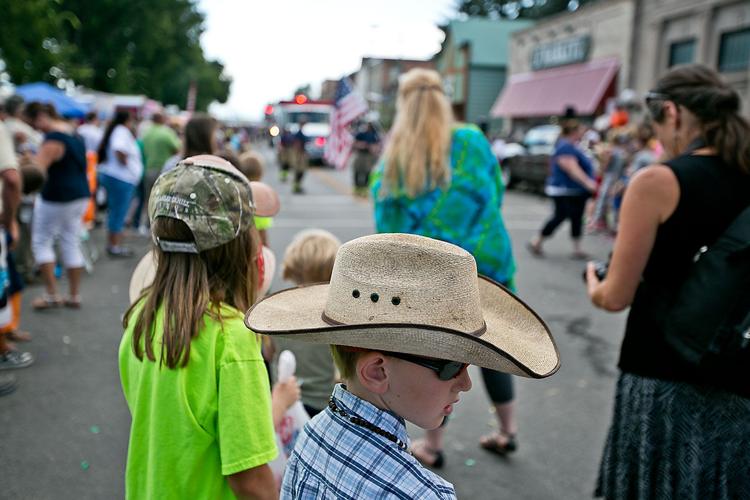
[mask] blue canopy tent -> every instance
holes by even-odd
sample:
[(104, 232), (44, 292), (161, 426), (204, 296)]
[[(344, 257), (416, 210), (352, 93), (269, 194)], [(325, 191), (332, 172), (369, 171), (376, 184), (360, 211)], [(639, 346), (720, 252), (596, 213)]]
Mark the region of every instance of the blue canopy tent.
[(27, 103), (34, 101), (53, 104), (60, 115), (69, 118), (83, 118), (88, 110), (88, 106), (77, 101), (60, 90), (53, 86), (43, 82), (36, 82), (16, 87), (15, 91), (18, 95), (22, 96)]

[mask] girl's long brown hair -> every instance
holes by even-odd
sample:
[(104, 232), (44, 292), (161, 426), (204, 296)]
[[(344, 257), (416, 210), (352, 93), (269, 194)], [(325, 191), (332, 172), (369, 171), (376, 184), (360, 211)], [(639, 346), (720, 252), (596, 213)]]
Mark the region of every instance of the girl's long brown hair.
[[(224, 303), (244, 312), (255, 302), (258, 279), (256, 260), (258, 249), (258, 237), (255, 227), (251, 226), (232, 241), (219, 247), (196, 254), (162, 252), (157, 245), (154, 249), (157, 265), (154, 281), (130, 307), (124, 317), (123, 325), (126, 329), (138, 304), (145, 301), (135, 320), (132, 347), (137, 358), (143, 361), (144, 354), (150, 361), (156, 361), (155, 324), (157, 310), (163, 306), (163, 334), (159, 356), (159, 362), (171, 368), (188, 365), (190, 353), (191, 340), (197, 336), (204, 323), (203, 318), (206, 312), (221, 322), (220, 303)], [(192, 241), (192, 234), (186, 224), (176, 219), (161, 217), (152, 222), (152, 231), (160, 238), (173, 241)]]

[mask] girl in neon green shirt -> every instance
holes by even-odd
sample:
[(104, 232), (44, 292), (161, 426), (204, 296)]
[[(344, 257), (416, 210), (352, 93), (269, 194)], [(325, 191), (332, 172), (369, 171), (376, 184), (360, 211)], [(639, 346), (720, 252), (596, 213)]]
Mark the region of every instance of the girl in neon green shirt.
[(119, 351), (121, 381), (132, 419), (126, 474), (126, 497), (135, 499), (232, 498), (277, 498), (276, 486), (268, 463), (277, 456), (271, 413), (270, 392), (258, 337), (242, 325), (243, 312), (256, 300), (258, 277), (256, 258), (260, 247), (252, 215), (278, 211), (278, 207), (257, 207), (253, 202), (255, 189), (270, 189), (263, 185), (253, 186), (229, 163), (214, 156), (200, 156), (186, 159), (156, 181), (148, 204), (157, 260), (154, 280), (124, 316), (125, 331)]

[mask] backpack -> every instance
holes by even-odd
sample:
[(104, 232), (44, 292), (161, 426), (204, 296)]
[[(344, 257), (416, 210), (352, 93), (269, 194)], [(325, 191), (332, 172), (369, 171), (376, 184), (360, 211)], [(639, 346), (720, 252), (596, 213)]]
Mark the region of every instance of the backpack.
[(667, 307), (665, 319), (665, 333), (667, 342), (683, 360), (697, 370), (700, 379), (721, 388), (750, 398), (750, 206), (747, 206), (733, 221), (720, 237), (708, 248), (704, 247), (699, 251), (686, 280), (679, 289), (674, 301)]

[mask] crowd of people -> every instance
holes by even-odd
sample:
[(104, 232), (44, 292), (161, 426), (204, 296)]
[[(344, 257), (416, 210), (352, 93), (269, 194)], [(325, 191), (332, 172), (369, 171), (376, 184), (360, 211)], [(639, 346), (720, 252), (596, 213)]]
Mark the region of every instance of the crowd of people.
[(554, 202), (553, 212), (540, 231), (527, 245), (530, 252), (537, 257), (544, 257), (543, 245), (546, 239), (551, 237), (563, 222), (569, 221), (572, 244), (571, 258), (584, 260), (589, 257), (582, 247), (581, 241), (584, 231), (590, 234), (602, 233), (615, 236), (619, 223), (619, 212), (628, 183), (639, 170), (656, 162), (663, 152), (660, 142), (655, 137), (651, 118), (647, 115), (639, 124), (619, 121), (620, 125), (608, 129), (602, 134), (589, 127), (574, 117), (563, 118), (560, 123), (560, 135), (555, 144), (550, 163), (550, 173), (543, 192)]
[[(133, 257), (133, 250), (123, 244), (126, 232), (148, 234), (148, 218), (141, 215), (156, 178), (186, 156), (246, 150), (249, 146), (247, 133), (220, 129), (218, 121), (208, 115), (196, 114), (182, 127), (177, 120), (169, 120), (162, 111), (140, 120), (131, 110), (118, 110), (103, 124), (94, 110), (80, 120), (60, 116), (52, 103), (27, 102), (16, 94), (2, 102), (0, 116), (4, 179), (3, 202), (7, 270), (0, 274), (0, 279), (9, 286), (7, 297), (0, 302), (9, 304), (10, 320), (0, 327), (0, 370), (28, 367), (34, 360), (34, 355), (19, 348), (18, 343), (31, 340), (31, 334), (20, 329), (21, 293), (26, 283), (41, 281), (44, 291), (30, 302), (34, 311), (63, 307), (77, 309), (81, 307), (81, 278), (85, 270), (91, 271), (97, 250), (90, 247), (89, 232), (97, 223), (104, 222), (107, 232), (106, 253), (112, 258)], [(9, 393), (17, 387), (15, 377), (5, 374), (0, 380), (0, 393)], [(63, 272), (67, 276), (67, 293), (61, 293), (57, 282)]]
[[(127, 498), (456, 498), (454, 486), (435, 473), (448, 459), (442, 442), (455, 404), (472, 385), (466, 366), (478, 365), (497, 418), (498, 431), (479, 438), (479, 447), (504, 456), (519, 448), (512, 376), (545, 378), (556, 374), (561, 362), (554, 338), (542, 318), (516, 296), (516, 263), (501, 211), (505, 189), (497, 159), (480, 128), (456, 122), (438, 72), (416, 68), (400, 77), (395, 120), (379, 157), (375, 154), (379, 136), (366, 124), (356, 138), (355, 187), (370, 189), (377, 234), (342, 243), (332, 234), (315, 228), (298, 234), (283, 254), (282, 277), (298, 286), (266, 296), (276, 260), (266, 247), (273, 218), (282, 208), (275, 190), (262, 182), (264, 163), (257, 153), (218, 146), (215, 119), (197, 114), (186, 124), (181, 140), (157, 114), (144, 132), (141, 153), (131, 116), (123, 113), (111, 119), (96, 147), (100, 181), (108, 193), (108, 254), (116, 258), (129, 255), (120, 238), (126, 221), (147, 227), (154, 240), (127, 313), (118, 355), (122, 388), (132, 416), (125, 481)], [(543, 256), (543, 244), (565, 220), (570, 220), (574, 258), (587, 258), (580, 243), (587, 211), (592, 229), (616, 223), (615, 245), (605, 274), (589, 262), (585, 276), (592, 305), (611, 312), (630, 308), (621, 354), (614, 415), (602, 458), (594, 496), (610, 499), (689, 498), (729, 499), (750, 497), (750, 399), (746, 364), (728, 366), (748, 353), (734, 337), (711, 347), (712, 365), (685, 358), (672, 314), (703, 255), (730, 229), (747, 220), (750, 203), (750, 125), (740, 114), (740, 97), (712, 69), (694, 64), (669, 70), (646, 99), (651, 121), (635, 129), (615, 128), (595, 156), (580, 146), (585, 130), (578, 120), (567, 118), (552, 155), (547, 190), (554, 213), (527, 246), (535, 256)], [(77, 237), (91, 194), (87, 178), (86, 149), (97, 141), (89, 120), (78, 133), (48, 106), (30, 103), (22, 113), (31, 129), (10, 134), (15, 109), (0, 124), (0, 177), (3, 181), (0, 239), (3, 258), (16, 241), (16, 209), (22, 201), (17, 155), (46, 176), (32, 218), (31, 245), (46, 290), (33, 307), (80, 307), (79, 281), (83, 263)], [(294, 191), (301, 191), (304, 138), (282, 137), (281, 173), (295, 168)], [(750, 332), (743, 301), (720, 321), (731, 321), (728, 336)], [(26, 367), (34, 358), (6, 346), (12, 334), (0, 335), (3, 364)], [(69, 293), (61, 298), (55, 280), (55, 238), (68, 275)], [(293, 353), (302, 383), (273, 373), (286, 352)], [(139, 221), (132, 201), (140, 183), (147, 214)], [(409, 442), (405, 420), (427, 430), (424, 439)], [(0, 320), (12, 321), (11, 295), (6, 294)], [(748, 234), (740, 234), (745, 245), (726, 258), (747, 259)], [(2, 258), (0, 277), (9, 289), (11, 269)], [(709, 307), (700, 295), (690, 305), (696, 314)]]

